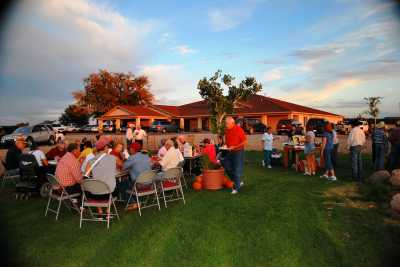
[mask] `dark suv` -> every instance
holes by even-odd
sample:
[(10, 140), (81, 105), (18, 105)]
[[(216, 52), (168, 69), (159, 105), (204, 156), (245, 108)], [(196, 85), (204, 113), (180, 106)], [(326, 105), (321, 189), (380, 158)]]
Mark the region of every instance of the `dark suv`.
[(314, 132), (317, 136), (322, 136), (323, 132), (324, 132), (324, 128), (325, 126), (328, 122), (327, 120), (320, 118), (310, 118), (307, 122), (307, 128), (312, 127), (312, 128)]
[(241, 118), (237, 119), (236, 123), (240, 124), (241, 126), (246, 132), (251, 134), (256, 133), (264, 133), (267, 127), (267, 126), (262, 123), (259, 119), (255, 118)]
[(287, 135), (294, 125), (296, 128), (294, 135), (302, 135), (304, 130), (300, 122), (297, 121), (292, 119), (280, 119), (277, 125), (277, 131), (278, 135)]
[(160, 132), (164, 133), (169, 132), (178, 132), (179, 128), (178, 125), (174, 124), (169, 123), (171, 122), (165, 121), (154, 121), (150, 127), (149, 130), (149, 132)]

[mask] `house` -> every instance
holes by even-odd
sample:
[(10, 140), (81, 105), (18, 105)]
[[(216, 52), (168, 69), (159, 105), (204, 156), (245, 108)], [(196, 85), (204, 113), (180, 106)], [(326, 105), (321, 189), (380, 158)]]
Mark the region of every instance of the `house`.
[[(165, 120), (175, 124), (179, 125), (180, 129), (187, 131), (198, 130), (206, 130), (210, 129), (210, 114), (208, 105), (206, 100), (204, 100), (178, 106), (166, 105), (129, 106), (123, 105), (117, 106), (98, 118), (99, 128), (101, 128), (104, 121), (113, 121), (117, 129), (132, 123), (146, 127), (150, 126), (154, 120)], [(257, 118), (264, 124), (270, 126), (275, 130), (279, 120), (284, 119), (292, 119), (297, 120), (305, 125), (310, 118), (323, 118), (331, 122), (336, 123), (343, 120), (343, 116), (312, 108), (287, 102), (273, 98), (260, 95), (253, 95), (247, 101), (237, 103), (234, 109), (233, 117), (253, 118)]]

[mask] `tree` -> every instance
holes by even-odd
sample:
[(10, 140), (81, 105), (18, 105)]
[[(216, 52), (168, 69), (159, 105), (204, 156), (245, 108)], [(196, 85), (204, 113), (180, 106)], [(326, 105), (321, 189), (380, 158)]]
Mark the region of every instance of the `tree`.
[(376, 120), (378, 116), (380, 111), (378, 107), (378, 104), (380, 104), (382, 97), (376, 96), (378, 97), (368, 97), (364, 98), (364, 99), (368, 105), (368, 110), (365, 111), (365, 113), (373, 118), (374, 118), (374, 125), (376, 125)]
[[(262, 85), (256, 82), (255, 78), (251, 77), (247, 77), (237, 86), (232, 84), (232, 82), (235, 78), (230, 75), (226, 74), (222, 76), (222, 71), (218, 70), (212, 77), (208, 79), (205, 77), (199, 81), (197, 87), (202, 98), (206, 100), (208, 103), (211, 115), (212, 131), (215, 133), (222, 134), (224, 129), (224, 120), (226, 115), (233, 114), (235, 105), (240, 101), (245, 101), (251, 96), (261, 91)], [(224, 89), (223, 84), (228, 90), (228, 94), (224, 96)], [(222, 81), (223, 85), (219, 82)]]
[(150, 91), (151, 86), (148, 77), (144, 76), (135, 76), (131, 73), (112, 73), (105, 70), (100, 70), (99, 73), (90, 74), (87, 78), (84, 79), (84, 91), (76, 91), (72, 93), (76, 101), (80, 105), (84, 105), (88, 108), (90, 112), (97, 114), (101, 114), (106, 112), (113, 107), (120, 104), (125, 105), (152, 104), (154, 97)]
[(90, 115), (87, 109), (86, 108), (75, 105), (69, 105), (59, 119), (60, 123), (61, 123), (65, 125), (72, 123), (80, 125), (84, 125), (88, 123), (88, 118), (89, 120)]

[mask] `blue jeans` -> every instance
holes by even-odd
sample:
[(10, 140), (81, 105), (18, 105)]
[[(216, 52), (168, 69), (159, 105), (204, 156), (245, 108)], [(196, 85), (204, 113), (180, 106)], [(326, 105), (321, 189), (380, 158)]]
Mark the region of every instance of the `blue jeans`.
[(352, 164), (352, 178), (357, 181), (361, 181), (362, 180), (361, 176), (362, 172), (362, 162), (361, 151), (362, 147), (360, 146), (354, 146), (350, 147), (351, 160)]
[(238, 151), (228, 151), (225, 157), (223, 162), (223, 166), (229, 178), (234, 182), (236, 190), (240, 190), (240, 184), (241, 180), (240, 179), (242, 175), (243, 171), (244, 163), (243, 158), (244, 160), (244, 153), (243, 149)]
[(323, 153), (324, 157), (325, 165), (325, 169), (326, 171), (331, 170), (333, 170), (334, 169), (332, 159), (333, 149), (331, 149), (325, 148)]
[(375, 154), (374, 163), (374, 167), (376, 171), (385, 169), (384, 168), (385, 150), (385, 146), (384, 144), (374, 143), (374, 150)]
[(271, 164), (271, 159), (272, 151), (270, 150), (264, 150), (264, 163), (268, 166), (272, 165)]
[(391, 147), (390, 158), (389, 169), (391, 170), (396, 169), (400, 158), (400, 144), (392, 144)]

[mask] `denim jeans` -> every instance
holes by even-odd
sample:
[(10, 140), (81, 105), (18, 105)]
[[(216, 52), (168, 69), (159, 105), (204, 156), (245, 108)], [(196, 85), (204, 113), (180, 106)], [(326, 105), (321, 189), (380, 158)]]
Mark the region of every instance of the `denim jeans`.
[(223, 166), (229, 178), (231, 178), (234, 183), (236, 191), (237, 190), (241, 189), (240, 188), (241, 177), (243, 172), (244, 162), (243, 163), (244, 155), (243, 157), (244, 151), (242, 150), (238, 150), (240, 151), (228, 151), (225, 157), (223, 162)]
[(333, 149), (325, 148), (323, 152), (325, 164), (325, 170), (328, 171), (333, 170), (334, 168), (332, 158), (333, 153)]
[(264, 150), (264, 161), (265, 165), (270, 166), (271, 166), (271, 159), (272, 151), (270, 150)]
[(332, 157), (331, 161), (332, 159), (333, 168), (336, 169), (337, 167), (338, 152), (339, 144), (334, 144), (334, 146), (332, 152)]
[(400, 144), (391, 144), (390, 160), (389, 167), (390, 170), (396, 169), (398, 167), (398, 163), (400, 159)]
[(352, 164), (352, 178), (357, 181), (361, 181), (362, 180), (361, 176), (362, 172), (362, 164), (361, 151), (362, 147), (360, 146), (354, 146), (350, 147), (351, 160)]
[(375, 154), (374, 163), (374, 167), (376, 171), (385, 169), (384, 168), (385, 150), (385, 145), (383, 144), (374, 143), (374, 150)]

